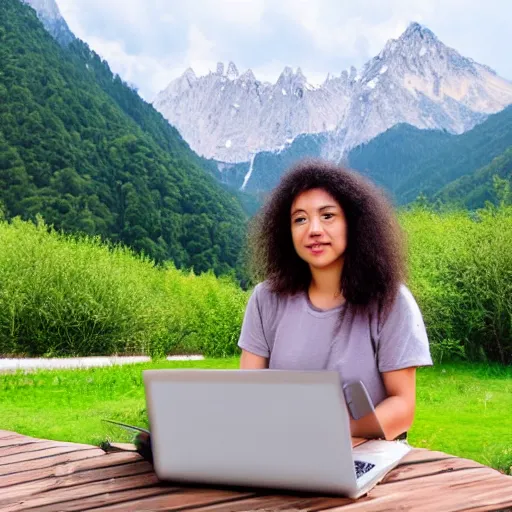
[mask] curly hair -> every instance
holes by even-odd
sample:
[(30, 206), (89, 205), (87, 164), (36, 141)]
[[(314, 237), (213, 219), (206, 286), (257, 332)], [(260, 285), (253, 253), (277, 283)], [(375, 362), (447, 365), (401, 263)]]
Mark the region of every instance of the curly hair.
[(391, 205), (381, 190), (357, 173), (337, 165), (321, 160), (305, 160), (290, 168), (270, 195), (262, 209), (253, 220), (250, 231), (250, 244), (252, 251), (252, 263), (257, 279), (267, 279), (272, 291), (279, 294), (294, 294), (308, 289), (311, 281), (311, 274), (308, 264), (297, 255), (293, 244), (291, 232), (291, 206), (296, 196), (305, 191), (316, 188), (324, 189), (339, 203), (345, 214), (347, 225), (347, 246), (344, 256), (344, 264), (340, 282), (340, 289), (346, 301), (360, 310), (366, 310), (374, 301), (385, 311), (390, 308), (405, 277), (405, 260), (402, 234)]

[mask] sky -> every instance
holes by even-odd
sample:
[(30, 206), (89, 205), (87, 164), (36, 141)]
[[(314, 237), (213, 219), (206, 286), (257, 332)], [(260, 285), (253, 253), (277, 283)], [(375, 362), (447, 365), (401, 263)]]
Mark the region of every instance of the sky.
[(398, 37), (413, 20), (432, 30), (442, 42), (480, 63), (488, 65), (505, 78), (512, 80), (512, 61), (510, 57), (512, 8), (511, 0), (331, 0), (56, 0), (62, 15), (75, 35), (83, 40), (103, 58), (107, 60), (112, 70), (138, 89), (141, 96), (149, 102), (174, 79), (191, 66), (198, 76), (216, 70), (217, 62), (234, 62), (241, 73), (251, 67), (258, 80), (275, 82), (285, 66), (300, 67), (310, 82), (316, 84), (322, 83), (328, 74), (337, 75), (352, 65), (358, 68), (378, 53), (389, 39)]

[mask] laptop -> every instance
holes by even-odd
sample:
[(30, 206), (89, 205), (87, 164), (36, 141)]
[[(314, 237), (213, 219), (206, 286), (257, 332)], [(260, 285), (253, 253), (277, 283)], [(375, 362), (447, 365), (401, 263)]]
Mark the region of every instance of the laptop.
[(331, 371), (244, 370), (147, 370), (143, 373), (155, 472), (160, 479), (181, 483), (198, 483), (283, 489), (342, 495), (355, 498), (365, 494), (393, 468), (411, 448), (398, 441), (368, 441), (352, 449), (349, 416), (338, 373)]

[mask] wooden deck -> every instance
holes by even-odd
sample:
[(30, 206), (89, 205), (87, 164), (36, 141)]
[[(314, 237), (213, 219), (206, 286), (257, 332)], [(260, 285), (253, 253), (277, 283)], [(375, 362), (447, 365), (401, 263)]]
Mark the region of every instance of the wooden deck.
[(6, 431), (0, 431), (0, 510), (5, 512), (26, 511), (40, 512), (53, 511), (192, 511), (196, 512), (301, 511), (329, 511), (333, 512), (410, 510), (417, 511), (512, 511), (512, 478), (473, 461), (455, 457), (439, 452), (415, 449), (385, 479), (366, 496), (356, 501), (342, 498), (306, 494), (219, 488), (175, 486), (160, 482), (152, 470), (152, 466), (135, 453), (107, 453), (95, 446), (37, 439)]

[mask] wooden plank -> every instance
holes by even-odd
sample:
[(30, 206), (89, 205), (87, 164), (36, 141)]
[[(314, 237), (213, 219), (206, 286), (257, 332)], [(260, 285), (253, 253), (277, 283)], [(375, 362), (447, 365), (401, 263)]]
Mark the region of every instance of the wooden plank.
[[(57, 488), (20, 500), (13, 499), (7, 500), (3, 500), (0, 494), (0, 509), (3, 512), (16, 512), (22, 510), (31, 509), (41, 510), (42, 507), (52, 505), (56, 509), (61, 510), (61, 508), (54, 506), (58, 503), (75, 500), (79, 501), (92, 496), (99, 495), (109, 495), (116, 492), (123, 491), (135, 491), (142, 488), (152, 487), (152, 486), (165, 488), (166, 486), (160, 483), (155, 474), (152, 472), (138, 475), (117, 478), (63, 488)], [(109, 502), (110, 497), (104, 501)]]
[[(241, 500), (229, 501), (229, 505), (222, 503), (209, 504), (199, 509), (203, 511), (214, 511), (218, 510), (243, 511), (260, 509), (275, 510), (288, 510), (293, 509), (314, 511), (328, 508), (344, 506), (354, 501), (346, 498), (328, 497), (313, 497), (309, 495), (302, 497), (293, 494), (289, 495), (278, 495), (264, 496)], [(100, 510), (124, 510), (128, 511), (143, 510), (178, 510), (182, 507), (199, 506), (200, 502), (193, 497), (184, 501), (180, 501), (182, 498), (181, 493), (171, 498), (167, 496), (159, 496), (146, 500), (137, 500), (116, 505), (102, 507)], [(446, 457), (444, 460), (426, 462), (421, 465), (417, 464), (406, 466), (399, 470), (395, 469), (391, 474), (395, 473), (394, 481), (398, 481), (404, 475), (409, 478), (427, 474), (436, 474), (442, 471), (451, 471), (471, 467), (483, 467), (476, 462)]]
[(6, 438), (0, 439), (0, 448), (8, 447), (13, 446), (18, 446), (27, 444), (31, 444), (43, 442), (42, 440), (35, 439), (23, 437), (16, 437), (14, 438)]
[(398, 466), (409, 464), (422, 463), (425, 461), (438, 460), (442, 460), (450, 458), (456, 458), (456, 456), (447, 454), (443, 452), (424, 449), (413, 448), (400, 462)]
[[(354, 502), (354, 500), (342, 497), (324, 497), (292, 495), (285, 494), (281, 495), (261, 495), (245, 499), (240, 499), (228, 502), (214, 503), (208, 505), (186, 508), (195, 512), (237, 512), (260, 511), (264, 512), (283, 511), (290, 512), (323, 510), (326, 507), (343, 507)], [(126, 508), (127, 511), (134, 511), (139, 510), (143, 511), (186, 510), (183, 508), (169, 508), (166, 504), (164, 496), (146, 500), (141, 500), (137, 508)], [(97, 510), (105, 512), (126, 510), (121, 507), (117, 508), (107, 507), (103, 507)], [(124, 505), (132, 505), (131, 502)]]
[[(253, 491), (207, 488), (171, 487), (158, 481), (150, 466), (133, 453), (113, 453), (106, 456), (101, 449), (90, 446), (41, 440), (0, 430), (0, 451), (10, 463), (0, 462), (0, 508), (7, 511), (30, 510), (36, 511), (73, 510), (175, 510), (216, 511), (281, 510), (347, 512), (354, 510), (430, 510), (457, 511), (470, 509), (474, 511), (512, 508), (512, 479), (476, 462), (422, 449), (414, 449), (404, 459), (368, 496), (356, 501), (340, 497), (326, 497), (294, 493), (272, 494), (260, 490), (257, 497)], [(79, 446), (85, 449), (66, 453), (59, 453), (59, 449)], [(42, 458), (23, 460), (31, 452), (45, 454)], [(41, 450), (33, 450), (35, 443), (43, 443)], [(18, 442), (19, 450), (12, 449)], [(21, 460), (8, 459), (20, 456)]]
[[(221, 503), (230, 507), (235, 507), (239, 500), (251, 496), (255, 495), (251, 492), (236, 492), (224, 490), (212, 489), (179, 489), (177, 491), (152, 497), (140, 497), (134, 493), (124, 496), (125, 501), (119, 501), (115, 503), (108, 502), (98, 503), (97, 499), (93, 500), (81, 500), (83, 508), (79, 509), (84, 511), (94, 509), (94, 511), (118, 511), (127, 512), (150, 511), (167, 510), (165, 511), (179, 510), (207, 506), (213, 503)], [(66, 508), (62, 510), (75, 510)], [(121, 497), (117, 496), (118, 501)]]
[[(338, 507), (353, 503), (353, 499), (333, 497), (313, 497), (309, 494), (302, 498), (295, 495), (283, 494), (254, 498), (230, 504), (229, 510), (236, 511), (243, 511), (263, 509), (268, 510), (307, 510), (311, 511), (322, 510), (332, 507)], [(461, 459), (439, 452), (433, 452), (422, 449), (415, 449), (405, 458), (402, 464), (390, 472), (388, 479), (391, 475), (394, 480), (423, 476), (456, 469), (471, 467), (482, 467), (478, 463)], [(227, 510), (223, 504), (199, 508), (203, 511), (216, 511)], [(152, 501), (154, 507), (161, 506), (161, 510), (166, 510), (164, 497)]]
[(78, 447), (70, 446), (57, 446), (59, 445), (53, 447), (44, 449), (43, 450), (25, 453), (21, 453), (3, 457), (0, 462), (0, 468), (11, 464), (45, 458), (52, 457), (60, 454), (81, 451), (96, 450), (97, 448), (90, 446), (83, 447), (79, 446)]
[(174, 491), (162, 487), (157, 487), (153, 486), (145, 488), (138, 488), (134, 490), (127, 490), (110, 493), (99, 494), (82, 498), (77, 500), (67, 501), (56, 503), (27, 508), (26, 505), (16, 510), (16, 512), (24, 511), (25, 512), (83, 512), (86, 510), (95, 510), (99, 507), (108, 503), (123, 503), (132, 499), (136, 496), (142, 500), (161, 495), (167, 495)]
[[(329, 512), (390, 512), (395, 510), (421, 512), (441, 511), (446, 512), (505, 510), (512, 506), (512, 479), (485, 467), (481, 467), (437, 475), (416, 480), (413, 485), (408, 481), (376, 487), (365, 497), (356, 500), (332, 497), (303, 497), (284, 495), (264, 496), (194, 508), (194, 512), (237, 512), (260, 511)], [(143, 500), (138, 510), (180, 510), (165, 507), (165, 501), (151, 500), (146, 507)], [(99, 510), (109, 511), (118, 509), (105, 507)], [(510, 484), (505, 483), (502, 477), (510, 479)]]
[(38, 479), (10, 486), (4, 489), (0, 495), (0, 505), (41, 493), (47, 493), (56, 489), (63, 489), (76, 486), (98, 482), (103, 482), (107, 480), (122, 477), (126, 477), (143, 474), (154, 474), (152, 466), (147, 462), (142, 462), (138, 461), (133, 463), (91, 469), (60, 476), (50, 476), (46, 478)]
[(96, 457), (105, 456), (105, 454), (101, 449), (91, 447), (91, 450), (81, 450), (53, 456), (49, 457), (17, 462), (9, 464), (4, 466), (0, 466), (0, 477), (33, 470), (56, 466), (63, 463)]
[(394, 482), (439, 474), (445, 472), (459, 471), (463, 469), (478, 468), (486, 467), (472, 460), (453, 458), (448, 458), (440, 460), (424, 461), (423, 463), (405, 464), (397, 467), (389, 473), (379, 485)]
[(140, 456), (132, 454), (114, 453), (109, 455), (103, 454), (98, 454), (94, 457), (88, 457), (83, 461), (83, 456), (84, 452), (77, 452), (77, 455), (81, 456), (82, 460), (76, 459), (72, 461), (67, 461), (47, 467), (15, 472), (4, 476), (0, 476), (0, 488), (33, 481), (55, 476), (59, 477), (91, 469), (98, 469), (108, 467), (112, 467), (135, 462), (143, 462)]
[[(467, 473), (476, 470), (486, 474), (470, 478), (475, 484), (460, 492), (452, 502), (454, 510), (466, 510), (468, 497), (474, 505), (484, 507), (490, 494), (494, 496), (493, 503), (499, 507), (508, 506), (512, 501), (512, 487), (503, 491), (503, 483), (512, 485), (512, 478), (504, 481), (499, 473), (475, 462), (462, 459), (447, 459), (443, 461), (424, 462), (430, 467), (422, 469), (423, 477), (419, 478), (421, 463), (407, 466), (416, 472), (418, 480), (411, 484), (409, 479), (403, 481), (401, 492), (407, 491), (416, 500), (410, 508), (408, 500), (395, 491), (396, 484), (379, 485), (365, 499), (353, 500), (347, 498), (306, 496), (302, 497), (295, 495), (267, 495), (231, 502), (227, 504), (223, 503), (193, 508), (197, 512), (229, 512), (261, 510), (287, 510), (317, 512), (324, 511), (349, 512), (353, 510), (417, 510), (420, 504), (427, 502), (426, 511), (439, 510), (453, 510), (444, 508), (446, 503), (450, 504), (451, 489), (468, 481)], [(165, 497), (157, 497), (146, 503), (143, 501), (126, 504), (128, 510), (179, 510), (166, 505)], [(430, 489), (420, 497), (415, 496), (425, 485), (418, 486), (417, 482), (424, 482), (427, 477), (436, 479), (425, 487)], [(432, 503), (429, 502), (430, 496), (437, 493), (437, 489), (440, 485), (439, 480), (445, 489), (437, 495)], [(487, 486), (488, 478), (496, 484), (490, 492)], [(376, 489), (381, 489), (381, 494), (377, 503), (375, 499)], [(116, 508), (105, 507), (100, 510), (122, 510), (121, 506)], [(483, 499), (479, 496), (482, 491), (487, 495)], [(453, 470), (448, 469), (452, 463)], [(468, 470), (467, 463), (472, 466)], [(444, 473), (438, 473), (444, 468)], [(449, 475), (447, 481), (445, 475)]]
[(80, 446), (85, 447), (89, 447), (94, 446), (89, 444), (72, 442), (51, 440), (45, 439), (41, 439), (23, 435), (14, 432), (4, 431), (0, 431), (0, 433), (6, 434), (4, 437), (0, 436), (0, 447), (5, 447), (11, 445), (20, 445), (34, 443), (53, 443), (57, 446), (66, 445)]
[(57, 443), (54, 441), (40, 441), (36, 442), (26, 443), (19, 445), (4, 447), (0, 447), (0, 463), (3, 461), (3, 457), (14, 455), (22, 453), (28, 453), (40, 451), (48, 448), (52, 448), (65, 446), (73, 448), (82, 449), (89, 449), (93, 447), (90, 445), (83, 445), (72, 443)]
[(13, 446), (29, 443), (40, 442), (40, 440), (24, 437), (26, 436), (11, 436), (9, 437), (5, 437), (1, 439), (0, 440), (0, 447)]
[(433, 475), (413, 480), (404, 480), (377, 486), (364, 498), (343, 507), (334, 507), (318, 509), (323, 511), (338, 512), (407, 510), (418, 512), (430, 512), (440, 510), (444, 512), (456, 512), (486, 506), (486, 510), (494, 510), (512, 507), (512, 478), (505, 476), (490, 468), (480, 467)]
[(0, 439), (16, 437), (25, 437), (22, 435), (12, 431), (0, 430)]

